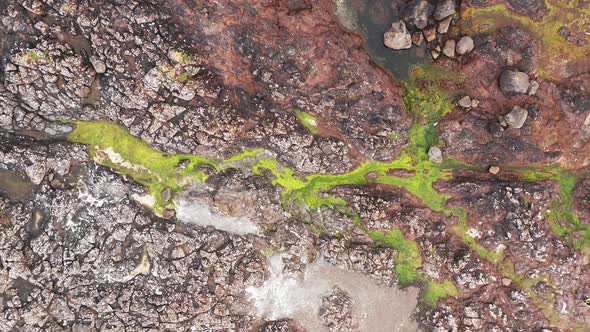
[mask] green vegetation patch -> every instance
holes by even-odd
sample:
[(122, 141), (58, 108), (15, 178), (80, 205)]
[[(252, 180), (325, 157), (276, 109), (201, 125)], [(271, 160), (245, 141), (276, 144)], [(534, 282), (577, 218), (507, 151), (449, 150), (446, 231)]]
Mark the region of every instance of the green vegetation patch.
[(458, 295), (458, 291), (455, 285), (449, 280), (446, 280), (440, 283), (433, 282), (429, 282), (426, 292), (424, 296), (424, 300), (429, 304), (433, 306), (437, 304), (440, 299), (450, 296), (457, 297)]
[(312, 134), (316, 135), (318, 133), (317, 124), (318, 126), (317, 118), (314, 116), (306, 112), (297, 109), (296, 108), (295, 113), (297, 117), (303, 126), (309, 130)]

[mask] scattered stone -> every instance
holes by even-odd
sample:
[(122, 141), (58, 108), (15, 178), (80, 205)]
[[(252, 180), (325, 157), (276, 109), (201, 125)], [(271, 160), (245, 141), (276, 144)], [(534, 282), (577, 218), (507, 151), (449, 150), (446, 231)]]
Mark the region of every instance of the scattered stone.
[(169, 220), (173, 219), (176, 215), (176, 211), (173, 209), (165, 209), (162, 213), (162, 218), (168, 220)]
[(464, 108), (468, 108), (472, 107), (472, 102), (471, 98), (467, 95), (458, 100), (458, 105)]
[(563, 26), (558, 29), (558, 33), (563, 37), (566, 38), (570, 36), (570, 29), (568, 27), (564, 26)]
[(52, 189), (62, 189), (64, 187), (62, 182), (61, 181), (57, 179), (53, 179), (52, 181), (51, 179), (50, 185)]
[(524, 124), (528, 116), (528, 111), (525, 109), (519, 106), (514, 106), (511, 111), (510, 113), (509, 113), (504, 117), (506, 124), (512, 128), (517, 128), (515, 129), (521, 128)]
[(455, 12), (455, 4), (454, 0), (440, 0), (437, 4), (434, 13), (433, 18), (436, 20), (442, 20), (454, 14)]
[(378, 177), (378, 173), (374, 172), (370, 172), (365, 175), (365, 179), (369, 180), (370, 181), (376, 180)]
[(434, 60), (438, 59), (439, 55), (440, 57), (440, 52), (439, 52), (435, 50), (431, 50), (431, 54)]
[(423, 34), (426, 41), (427, 42), (429, 43), (433, 41), (436, 37), (436, 29), (435, 27), (431, 27), (431, 28), (423, 30)]
[(473, 50), (474, 48), (474, 43), (473, 39), (469, 36), (464, 36), (457, 42), (456, 46), (456, 50), (457, 54), (462, 55), (467, 53)]
[(412, 34), (412, 43), (417, 46), (420, 46), (422, 43), (424, 39), (422, 32), (416, 32)]
[(501, 74), (500, 79), (500, 87), (504, 93), (520, 93), (525, 94), (529, 89), (530, 85), (529, 78), (528, 74), (521, 72), (517, 70), (506, 70)]
[(171, 198), (172, 195), (171, 190), (170, 188), (167, 188), (163, 190), (160, 195), (161, 199), (165, 202), (168, 202)]
[(441, 45), (436, 45), (435, 50), (439, 52), (443, 51), (442, 50), (440, 46)]
[(432, 147), (431, 146), (428, 152), (429, 160), (435, 163), (442, 163), (443, 161), (442, 152), (440, 148), (435, 146)]
[(480, 103), (479, 100), (475, 99), (472, 99), (471, 102), (471, 106), (472, 108), (476, 108), (479, 104)]
[(510, 286), (512, 281), (510, 280), (512, 279), (507, 278), (503, 277), (505, 278), (502, 278), (502, 284), (505, 286)]
[(498, 166), (491, 166), (490, 165), (489, 170), (490, 173), (495, 175), (499, 173), (500, 169)]
[(504, 116), (500, 116), (499, 119), (498, 123), (499, 121), (499, 123), (502, 127), (506, 127), (508, 126), (505, 120), (505, 117)]
[(441, 34), (446, 34), (448, 31), (452, 20), (452, 16), (447, 17), (447, 18), (440, 22), (437, 28), (437, 32)]
[(390, 29), (384, 34), (384, 45), (389, 48), (397, 50), (406, 49), (410, 48), (412, 44), (412, 40), (404, 22), (405, 21), (399, 20), (400, 21), (393, 22)]
[(446, 41), (443, 48), (443, 54), (450, 58), (454, 58), (455, 57), (455, 53), (456, 41), (452, 39), (450, 39)]
[(508, 66), (512, 66), (514, 63), (513, 58), (511, 54), (508, 54), (506, 57), (506, 65)]
[(432, 5), (428, 1), (424, 0), (413, 0), (405, 6), (405, 9), (402, 14), (402, 18), (410, 29), (424, 29), (428, 22), (428, 18), (432, 11)]
[(539, 87), (539, 83), (535, 80), (531, 80), (530, 83), (530, 85), (528, 93), (530, 95), (535, 95)]
[(106, 72), (106, 66), (105, 62), (101, 60), (95, 56), (90, 57), (90, 61), (96, 73), (101, 74)]

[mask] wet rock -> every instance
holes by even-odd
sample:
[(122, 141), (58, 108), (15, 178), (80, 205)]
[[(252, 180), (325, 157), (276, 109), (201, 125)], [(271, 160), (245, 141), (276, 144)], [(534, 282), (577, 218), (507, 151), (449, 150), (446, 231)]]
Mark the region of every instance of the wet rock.
[(436, 39), (436, 28), (434, 27), (433, 27), (423, 30), (424, 37), (426, 41), (427, 42), (429, 43)]
[(422, 32), (416, 32), (412, 34), (412, 43), (417, 46), (420, 46), (422, 43), (424, 39)]
[(472, 38), (469, 36), (464, 36), (457, 42), (456, 46), (456, 50), (457, 54), (462, 55), (467, 53), (473, 50), (474, 46), (474, 42)]
[(435, 163), (442, 163), (443, 161), (442, 152), (440, 148), (435, 146), (432, 147), (431, 146), (428, 152), (429, 160)]
[(529, 89), (530, 85), (529, 78), (528, 74), (521, 72), (517, 70), (505, 70), (501, 75), (499, 81), (500, 86), (501, 90), (505, 93), (518, 93), (525, 94)]
[(516, 128), (517, 129), (522, 127), (527, 119), (528, 115), (528, 111), (525, 109), (519, 106), (514, 106), (511, 111), (506, 115), (505, 115), (504, 119), (507, 125), (512, 128)]
[(437, 28), (437, 32), (441, 34), (446, 34), (448, 31), (452, 20), (452, 16), (449, 16), (438, 24)]
[(172, 195), (171, 189), (169, 188), (165, 188), (160, 194), (160, 199), (161, 197), (162, 201), (167, 202), (171, 199)]
[(433, 17), (435, 20), (439, 20), (439, 21), (444, 19), (455, 13), (455, 4), (454, 0), (440, 0), (437, 4), (435, 9), (434, 12)]
[(458, 105), (464, 108), (468, 108), (472, 107), (472, 102), (471, 98), (467, 95), (458, 100)]
[(495, 175), (499, 173), (500, 172), (500, 168), (497, 166), (490, 166), (488, 170), (489, 172), (490, 173)]
[(453, 58), (455, 57), (455, 53), (456, 41), (452, 39), (450, 39), (445, 42), (442, 52), (449, 58)]
[(402, 17), (408, 28), (413, 29), (421, 29), (425, 28), (428, 22), (428, 18), (432, 11), (432, 5), (425, 0), (413, 0), (406, 5), (401, 17)]
[(411, 35), (409, 33), (403, 20), (399, 20), (399, 21), (392, 23), (391, 27), (384, 35), (384, 43), (386, 47), (396, 50), (407, 49), (411, 47), (412, 43)]

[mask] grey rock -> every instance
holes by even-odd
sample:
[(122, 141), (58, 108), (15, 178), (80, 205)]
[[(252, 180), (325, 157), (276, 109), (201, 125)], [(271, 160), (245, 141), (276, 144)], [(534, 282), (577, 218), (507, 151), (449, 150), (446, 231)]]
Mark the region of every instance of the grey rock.
[(447, 33), (450, 26), (452, 20), (452, 16), (450, 16), (440, 22), (439, 23), (437, 28), (437, 32), (441, 34), (445, 34)]
[(530, 95), (535, 95), (539, 87), (539, 83), (537, 81), (533, 80), (531, 80), (530, 83), (530, 85), (528, 93)]
[(168, 202), (171, 198), (172, 195), (171, 190), (170, 188), (167, 188), (163, 190), (160, 195), (161, 199), (165, 202)]
[(525, 109), (519, 106), (514, 106), (511, 111), (511, 112), (504, 116), (507, 125), (512, 128), (517, 128), (515, 129), (521, 128), (524, 124), (528, 116), (528, 111)]
[(434, 146), (429, 148), (428, 154), (429, 160), (435, 163), (442, 163), (443, 160), (441, 148)]
[(437, 20), (442, 20), (454, 14), (455, 12), (455, 4), (454, 0), (440, 0), (437, 4), (434, 13), (433, 18)]
[(528, 74), (521, 72), (517, 70), (506, 70), (501, 74), (499, 82), (501, 90), (505, 93), (520, 93), (525, 94), (529, 89), (530, 85), (529, 78)]
[(452, 39), (450, 39), (445, 42), (442, 52), (449, 58), (453, 58), (455, 57), (455, 53), (456, 41)]
[(500, 168), (497, 166), (490, 166), (488, 170), (490, 172), (488, 173), (494, 174), (494, 175), (499, 173), (500, 172)]
[(429, 16), (432, 12), (432, 5), (425, 0), (414, 0), (407, 4), (402, 14), (402, 18), (410, 29), (424, 29), (427, 25)]
[(456, 50), (457, 54), (462, 55), (467, 53), (473, 50), (474, 48), (474, 43), (473, 39), (469, 36), (464, 36), (457, 42), (456, 46)]
[(390, 29), (384, 34), (384, 45), (389, 48), (397, 50), (406, 49), (410, 48), (412, 44), (412, 40), (410, 35), (403, 20), (398, 20), (400, 21), (393, 22)]
[(472, 107), (472, 102), (471, 98), (467, 95), (458, 100), (458, 105), (464, 108), (468, 108)]
[(436, 28), (434, 27), (431, 28), (423, 30), (424, 37), (427, 42), (429, 43), (433, 41), (436, 37)]

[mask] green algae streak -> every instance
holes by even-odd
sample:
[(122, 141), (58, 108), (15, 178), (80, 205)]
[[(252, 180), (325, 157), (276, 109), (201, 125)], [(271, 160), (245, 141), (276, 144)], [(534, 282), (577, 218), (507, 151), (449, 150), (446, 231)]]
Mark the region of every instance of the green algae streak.
[[(161, 201), (159, 194), (167, 187), (177, 192), (194, 183), (206, 181), (207, 176), (202, 167), (209, 167), (220, 172), (228, 168), (246, 168), (256, 175), (268, 170), (274, 176), (273, 185), (282, 187), (283, 204), (300, 204), (314, 211), (324, 207), (335, 209), (349, 216), (372, 237), (377, 245), (390, 247), (396, 250), (395, 271), (401, 285), (407, 285), (419, 282), (426, 285), (425, 302), (433, 305), (446, 296), (459, 296), (457, 289), (451, 281), (428, 281), (421, 275), (422, 257), (419, 246), (415, 241), (406, 239), (400, 230), (392, 229), (375, 231), (366, 229), (359, 216), (348, 209), (343, 198), (325, 193), (336, 186), (378, 183), (405, 189), (433, 210), (458, 219), (458, 224), (452, 229), (459, 238), (482, 258), (494, 264), (503, 275), (517, 283), (554, 326), (565, 328), (581, 329), (585, 327), (564, 321), (553, 308), (553, 302), (545, 296), (541, 297), (534, 292), (533, 286), (540, 281), (550, 284), (549, 277), (527, 279), (515, 273), (513, 263), (505, 257), (501, 250), (491, 251), (478, 244), (468, 233), (467, 212), (463, 207), (447, 207), (447, 196), (436, 191), (433, 186), (435, 182), (452, 180), (452, 171), (458, 169), (485, 171), (482, 167), (466, 164), (457, 160), (447, 159), (441, 164), (433, 164), (428, 157), (428, 148), (442, 143), (437, 134), (436, 123), (453, 109), (452, 96), (440, 86), (440, 80), (459, 80), (463, 78), (429, 67), (415, 67), (407, 81), (403, 82), (406, 92), (403, 99), (407, 110), (413, 118), (413, 124), (408, 133), (409, 142), (398, 158), (390, 162), (368, 161), (348, 173), (302, 175), (277, 161), (273, 154), (262, 149), (248, 150), (227, 159), (204, 158), (200, 156), (167, 154), (156, 151), (118, 125), (104, 121), (86, 122), (80, 121), (75, 123), (75, 130), (67, 137), (70, 141), (89, 145), (91, 158), (98, 163), (130, 177), (147, 187), (150, 194), (156, 198), (154, 210), (157, 214), (170, 203)], [(555, 202), (551, 224), (556, 233), (566, 239), (581, 230), (584, 235), (581, 242), (571, 243), (578, 248), (586, 248), (590, 244), (587, 225), (582, 225), (571, 211), (573, 189), (578, 178), (589, 176), (562, 170), (554, 165), (528, 167), (520, 166), (507, 166), (502, 168), (516, 173), (522, 181), (554, 180), (561, 186), (561, 201)], [(388, 171), (397, 169), (414, 172), (412, 177), (398, 177)], [(300, 120), (304, 122), (309, 118), (307, 114), (299, 113)], [(369, 173), (377, 174), (371, 181), (366, 178)]]

